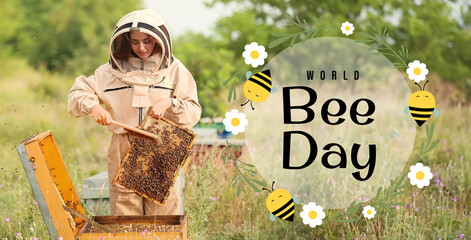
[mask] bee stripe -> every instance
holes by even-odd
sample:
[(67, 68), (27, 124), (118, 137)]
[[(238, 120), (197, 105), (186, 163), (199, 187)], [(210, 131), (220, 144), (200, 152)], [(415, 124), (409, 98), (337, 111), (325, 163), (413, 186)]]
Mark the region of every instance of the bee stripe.
[(414, 119), (426, 119), (430, 118), (431, 115), (432, 117), (432, 114), (417, 114), (413, 113), (411, 114)]
[(271, 88), (268, 87), (260, 82), (256, 80), (252, 77), (248, 80), (251, 81), (257, 84), (265, 89), (269, 92), (271, 91)]
[(287, 211), (282, 214), (276, 217), (282, 218), (280, 219), (284, 219), (288, 217), (292, 214), (294, 213), (294, 202), (292, 205)]
[(434, 108), (418, 108), (409, 106), (409, 110), (412, 111), (423, 111), (421, 112), (425, 111), (429, 111), (433, 112), (434, 110)]
[[(269, 80), (271, 80), (271, 77), (266, 75), (265, 73), (261, 72), (260, 72), (255, 75), (259, 75), (263, 78)], [(271, 81), (270, 84), (271, 86)]]
[(292, 202), (293, 204), (293, 199), (289, 199), (291, 200), (289, 201), (284, 205), (278, 209), (272, 212), (275, 216), (276, 215), (281, 212), (286, 208), (290, 206), (291, 204)]
[(430, 111), (410, 111), (411, 114), (426, 114), (424, 115), (430, 114), (430, 115), (434, 112)]
[(259, 78), (257, 75), (253, 75), (255, 76), (250, 77), (257, 80), (261, 82), (268, 87), (271, 88), (271, 81), (264, 79)]
[(289, 214), (290, 209), (294, 207), (294, 203), (291, 204), (283, 209), (277, 214), (276, 215), (276, 216), (281, 218), (285, 216), (287, 214)]

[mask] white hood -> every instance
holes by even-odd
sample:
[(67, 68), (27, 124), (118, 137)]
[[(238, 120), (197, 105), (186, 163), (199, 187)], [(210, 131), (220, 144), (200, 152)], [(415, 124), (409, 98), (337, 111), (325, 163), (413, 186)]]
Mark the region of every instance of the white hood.
[[(162, 50), (162, 56), (153, 56), (145, 60), (147, 72), (149, 64), (152, 68), (151, 75), (156, 75), (157, 71), (165, 72), (165, 69), (168, 68), (173, 61), (171, 37), (163, 20), (159, 14), (155, 11), (150, 9), (145, 9), (132, 12), (126, 15), (119, 20), (111, 37), (109, 50), (110, 54), (110, 62), (113, 61), (118, 68), (120, 72), (125, 74), (130, 72), (130, 67), (124, 67), (122, 61), (117, 61), (113, 55), (114, 47), (114, 41), (119, 35), (133, 31), (137, 31), (145, 33), (156, 39)], [(138, 75), (148, 75), (142, 73)], [(128, 63), (133, 64), (129, 60)], [(150, 63), (148, 61), (156, 61)], [(140, 69), (138, 68), (134, 70)]]

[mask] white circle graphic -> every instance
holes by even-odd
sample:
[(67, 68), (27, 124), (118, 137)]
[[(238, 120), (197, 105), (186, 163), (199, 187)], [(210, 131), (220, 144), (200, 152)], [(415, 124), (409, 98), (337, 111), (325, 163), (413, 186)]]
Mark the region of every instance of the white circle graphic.
[(303, 202), (315, 202), (327, 209), (335, 209), (347, 207), (352, 201), (364, 201), (374, 197), (379, 186), (387, 187), (391, 179), (397, 178), (408, 160), (413, 147), (416, 131), (415, 121), (402, 111), (408, 106), (408, 100), (411, 93), (402, 75), (387, 58), (370, 50), (368, 46), (343, 38), (314, 38), (284, 50), (275, 57), (262, 70), (270, 70), (272, 85), (277, 91), (271, 93), (265, 102), (254, 102), (255, 111), (247, 103), (245, 111), (249, 123), (245, 133), (246, 142), (252, 160), (260, 173), (268, 183), (275, 181), (275, 189), (285, 189)]

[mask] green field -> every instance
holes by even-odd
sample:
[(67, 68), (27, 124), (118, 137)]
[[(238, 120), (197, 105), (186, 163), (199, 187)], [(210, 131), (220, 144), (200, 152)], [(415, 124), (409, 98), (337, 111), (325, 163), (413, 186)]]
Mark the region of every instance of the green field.
[[(297, 205), (294, 223), (278, 220), (271, 222), (265, 204), (268, 193), (264, 192), (255, 193), (249, 188), (238, 197), (231, 181), (236, 173), (234, 166), (224, 165), (218, 155), (208, 155), (201, 164), (191, 162), (186, 171), (185, 206), (186, 213), (189, 217), (190, 239), (378, 239), (456, 239), (463, 233), (465, 238), (471, 238), (471, 166), (470, 129), (471, 109), (468, 104), (449, 101), (441, 105), (439, 100), (440, 117), (431, 119), (427, 124), (435, 123), (435, 139), (440, 139), (440, 143), (419, 161), (430, 167), (435, 176), (429, 186), (422, 189), (408, 185), (406, 193), (390, 200), (406, 204), (395, 209), (390, 213), (379, 212), (371, 221), (361, 217), (355, 223), (342, 223), (327, 221), (313, 229), (303, 224), (299, 215), (303, 205)], [(52, 130), (72, 180), (80, 196), (82, 180), (106, 169), (106, 158), (110, 135), (108, 130), (86, 117), (75, 119), (67, 114), (66, 95), (74, 79), (42, 71), (33, 70), (24, 61), (11, 59), (0, 68), (0, 113), (0, 239), (49, 239), (48, 234), (16, 151), (15, 146), (33, 134), (47, 130)], [(434, 87), (444, 90), (435, 97), (450, 100), (456, 93), (447, 85)], [(419, 149), (421, 142), (426, 141), (425, 128), (418, 129), (414, 149)], [(417, 162), (415, 150), (407, 166)], [(338, 211), (326, 211), (327, 218)], [(352, 215), (359, 217), (361, 210)], [(250, 161), (245, 153), (243, 159)]]

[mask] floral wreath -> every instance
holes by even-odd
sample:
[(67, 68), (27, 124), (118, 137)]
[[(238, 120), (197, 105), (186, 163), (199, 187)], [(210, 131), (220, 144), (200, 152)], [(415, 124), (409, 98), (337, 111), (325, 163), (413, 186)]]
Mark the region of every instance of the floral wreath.
[[(440, 141), (439, 139), (433, 140), (434, 128), (434, 122), (430, 126), (426, 126), (427, 141), (421, 143), (420, 153), (415, 156), (414, 165), (410, 166), (410, 171), (400, 177), (395, 181), (390, 180), (390, 186), (386, 188), (378, 187), (376, 196), (372, 199), (361, 202), (353, 201), (347, 208), (339, 210), (332, 210), (337, 212), (326, 217), (323, 207), (313, 202), (303, 205), (303, 210), (300, 214), (305, 224), (313, 228), (325, 221), (348, 223), (357, 223), (363, 217), (367, 220), (373, 219), (376, 213), (392, 213), (392, 207), (406, 205), (393, 200), (398, 196), (405, 194), (404, 189), (410, 185), (403, 182), (407, 174), (411, 184), (421, 188), (429, 185), (433, 175), (429, 167), (419, 162), (425, 154), (431, 151)], [(354, 40), (358, 43), (365, 43), (372, 50), (396, 60), (392, 63), (395, 68), (405, 69), (409, 79), (417, 83), (425, 80), (428, 70), (425, 63), (416, 60), (408, 63), (408, 50), (402, 44), (399, 51), (394, 50), (392, 46), (387, 41), (389, 34), (387, 28), (382, 28), (378, 23), (373, 29), (373, 35), (365, 32), (357, 33), (363, 38)], [(278, 38), (269, 43), (268, 47), (273, 48), (285, 42), (290, 42), (290, 48), (294, 45), (298, 39), (302, 42), (322, 34), (325, 36), (338, 30), (340, 26), (331, 18), (313, 18), (321, 27), (317, 27), (309, 24), (305, 21), (301, 21), (298, 17), (294, 18), (289, 15), (290, 26), (296, 26), (301, 30), (295, 33), (275, 33), (271, 35)], [(237, 188), (237, 197), (242, 190), (245, 194), (245, 186), (248, 185), (253, 191), (258, 192), (262, 191), (262, 187), (268, 186), (265, 182), (256, 179), (257, 170), (254, 165), (246, 163), (237, 158), (234, 152), (240, 152), (240, 147), (227, 141), (221, 157), (224, 163), (231, 161), (236, 168), (236, 174), (232, 181)], [(226, 131), (230, 132), (234, 135), (244, 132), (249, 123), (244, 114), (234, 109), (225, 113), (225, 118), (223, 122)], [(242, 55), (246, 63), (254, 68), (263, 65), (268, 55), (264, 47), (255, 42), (246, 45)], [(227, 99), (228, 103), (237, 99), (236, 85), (252, 75), (251, 71), (239, 71), (224, 81), (223, 85), (230, 87)], [(347, 21), (341, 24), (340, 31), (346, 36), (352, 35), (355, 29), (352, 23)], [(361, 208), (362, 215), (358, 213)]]

